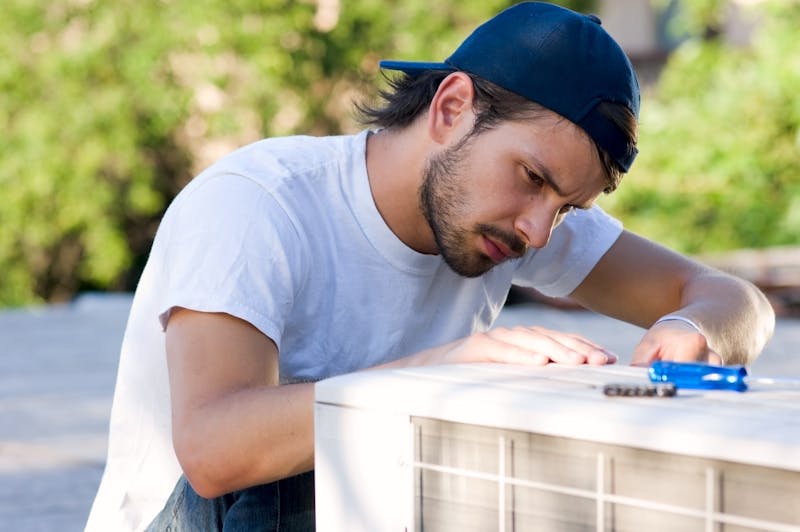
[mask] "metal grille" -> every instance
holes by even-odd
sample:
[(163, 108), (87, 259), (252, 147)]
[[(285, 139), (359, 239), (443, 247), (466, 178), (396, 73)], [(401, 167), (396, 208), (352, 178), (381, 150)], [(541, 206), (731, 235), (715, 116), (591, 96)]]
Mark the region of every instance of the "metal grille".
[(800, 473), (775, 469), (542, 435), (413, 417), (415, 436), (414, 463), (416, 532), (515, 531), (571, 532), (575, 531), (654, 532), (696, 531), (705, 532), (785, 531), (800, 532)]

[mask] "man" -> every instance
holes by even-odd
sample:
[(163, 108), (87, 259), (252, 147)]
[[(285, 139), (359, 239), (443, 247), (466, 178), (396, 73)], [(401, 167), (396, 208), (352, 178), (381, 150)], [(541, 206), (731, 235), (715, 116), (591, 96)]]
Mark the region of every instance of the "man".
[(655, 359), (750, 363), (772, 333), (774, 317), (764, 297), (750, 284), (709, 269), (625, 231), (593, 203), (601, 193), (613, 191), (636, 155), (637, 82), (628, 59), (595, 19), (548, 4), (523, 3), (506, 10), (477, 29), (445, 63), (384, 62), (383, 68), (404, 71), (384, 97), (383, 105), (361, 109), (377, 130), (344, 137), (271, 139), (247, 146), (207, 169), (183, 190), (165, 215), (136, 294), (123, 344), (112, 415), (108, 463), (87, 529), (96, 530), (254, 530), (305, 530), (313, 527), (313, 381), (366, 368), (486, 361), (520, 364), (608, 364), (617, 356), (578, 335), (538, 328), (490, 329), (513, 282), (554, 295), (570, 295), (588, 308), (648, 328), (632, 358), (644, 365)]

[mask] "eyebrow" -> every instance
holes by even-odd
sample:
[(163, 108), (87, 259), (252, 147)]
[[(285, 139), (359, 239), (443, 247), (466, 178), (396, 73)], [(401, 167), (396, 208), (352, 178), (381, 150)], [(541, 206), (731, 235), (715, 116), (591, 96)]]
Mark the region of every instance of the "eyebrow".
[[(554, 179), (548, 168), (547, 168), (536, 158), (529, 154), (528, 155), (528, 159), (535, 170), (546, 183), (550, 187), (562, 198), (568, 197)], [(591, 208), (592, 204), (577, 205), (571, 204), (572, 207), (583, 210), (587, 210)]]

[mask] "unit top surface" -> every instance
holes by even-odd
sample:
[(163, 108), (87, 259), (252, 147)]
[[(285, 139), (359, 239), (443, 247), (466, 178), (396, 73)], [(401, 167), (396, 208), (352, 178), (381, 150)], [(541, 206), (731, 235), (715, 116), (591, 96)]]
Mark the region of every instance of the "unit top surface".
[(607, 397), (601, 390), (608, 383), (648, 384), (646, 369), (627, 366), (567, 366), (552, 364), (541, 368), (493, 364), (465, 364), (401, 369), (365, 371), (324, 380), (315, 385), (316, 403), (403, 416), (415, 416), (565, 437), (800, 471), (800, 388), (754, 388), (746, 392), (679, 390), (675, 397)]

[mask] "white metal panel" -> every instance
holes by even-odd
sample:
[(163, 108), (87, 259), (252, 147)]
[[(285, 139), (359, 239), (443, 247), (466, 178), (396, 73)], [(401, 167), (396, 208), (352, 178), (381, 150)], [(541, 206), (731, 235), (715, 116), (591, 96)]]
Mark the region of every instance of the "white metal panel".
[(413, 481), (412, 472), (413, 434), (409, 415), (391, 414), (368, 409), (341, 408), (318, 403), (315, 407), (315, 480), (317, 532), (342, 532), (411, 531), (413, 522)]

